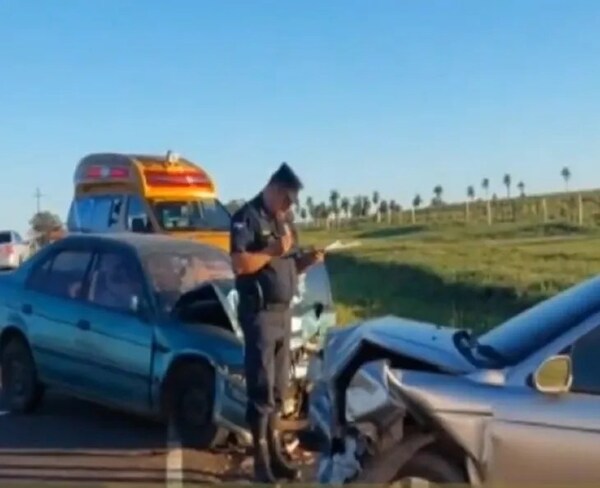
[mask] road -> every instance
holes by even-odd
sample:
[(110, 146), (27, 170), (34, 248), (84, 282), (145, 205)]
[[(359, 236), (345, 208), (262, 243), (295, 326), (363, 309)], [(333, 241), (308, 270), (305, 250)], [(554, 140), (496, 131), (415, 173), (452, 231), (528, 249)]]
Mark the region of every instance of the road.
[[(185, 487), (208, 482), (248, 482), (252, 467), (247, 453), (240, 451), (207, 452), (180, 449), (176, 436), (170, 435), (167, 428), (56, 393), (48, 393), (40, 409), (29, 415), (13, 415), (5, 411), (0, 387), (0, 485), (4, 488), (12, 486), (55, 486), (102, 487), (135, 486), (138, 482), (144, 486)], [(308, 464), (305, 469), (305, 479), (311, 476)]]

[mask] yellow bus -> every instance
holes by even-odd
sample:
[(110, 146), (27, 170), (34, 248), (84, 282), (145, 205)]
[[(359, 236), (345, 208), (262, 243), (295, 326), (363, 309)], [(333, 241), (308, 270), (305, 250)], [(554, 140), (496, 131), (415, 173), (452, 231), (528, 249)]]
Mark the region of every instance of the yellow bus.
[(67, 221), (67, 232), (112, 232), (129, 231), (143, 233), (163, 233), (178, 237), (194, 239), (229, 251), (229, 236), (230, 214), (217, 197), (217, 190), (214, 181), (201, 167), (170, 151), (164, 156), (105, 153), (90, 154), (80, 160), (75, 170), (74, 181), (75, 190)]

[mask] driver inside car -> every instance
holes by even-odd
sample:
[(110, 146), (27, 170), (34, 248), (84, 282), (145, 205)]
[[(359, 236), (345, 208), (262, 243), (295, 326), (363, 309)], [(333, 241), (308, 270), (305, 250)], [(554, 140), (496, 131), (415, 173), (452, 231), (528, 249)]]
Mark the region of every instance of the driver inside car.
[(94, 303), (107, 307), (128, 310), (131, 305), (133, 297), (138, 295), (140, 291), (140, 284), (135, 278), (135, 274), (131, 268), (121, 257), (108, 254), (101, 257), (99, 269), (95, 273), (92, 284), (90, 288), (90, 300)]

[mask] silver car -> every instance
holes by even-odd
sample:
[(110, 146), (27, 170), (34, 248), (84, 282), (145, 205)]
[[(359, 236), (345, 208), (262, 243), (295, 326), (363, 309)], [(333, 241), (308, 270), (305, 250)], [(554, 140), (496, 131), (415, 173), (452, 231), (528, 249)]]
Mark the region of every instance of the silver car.
[(28, 258), (30, 253), (28, 244), (24, 241), (19, 233), (11, 230), (0, 230), (0, 269), (13, 269), (19, 266)]
[(503, 483), (562, 483), (566, 485), (600, 482), (598, 447), (600, 443), (600, 276), (569, 289), (533, 307), (477, 338), (466, 331), (415, 322), (391, 316), (379, 318), (328, 332), (321, 356), (315, 358), (310, 368), (311, 381), (310, 416), (312, 427), (323, 439), (317, 476), (324, 483), (388, 483), (418, 479), (434, 483), (498, 484)]

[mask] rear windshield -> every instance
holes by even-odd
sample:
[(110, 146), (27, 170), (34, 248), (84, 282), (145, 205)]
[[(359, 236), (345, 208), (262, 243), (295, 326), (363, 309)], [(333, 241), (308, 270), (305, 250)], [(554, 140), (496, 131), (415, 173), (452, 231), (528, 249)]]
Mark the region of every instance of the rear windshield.
[(12, 242), (11, 233), (9, 232), (0, 232), (0, 244)]

